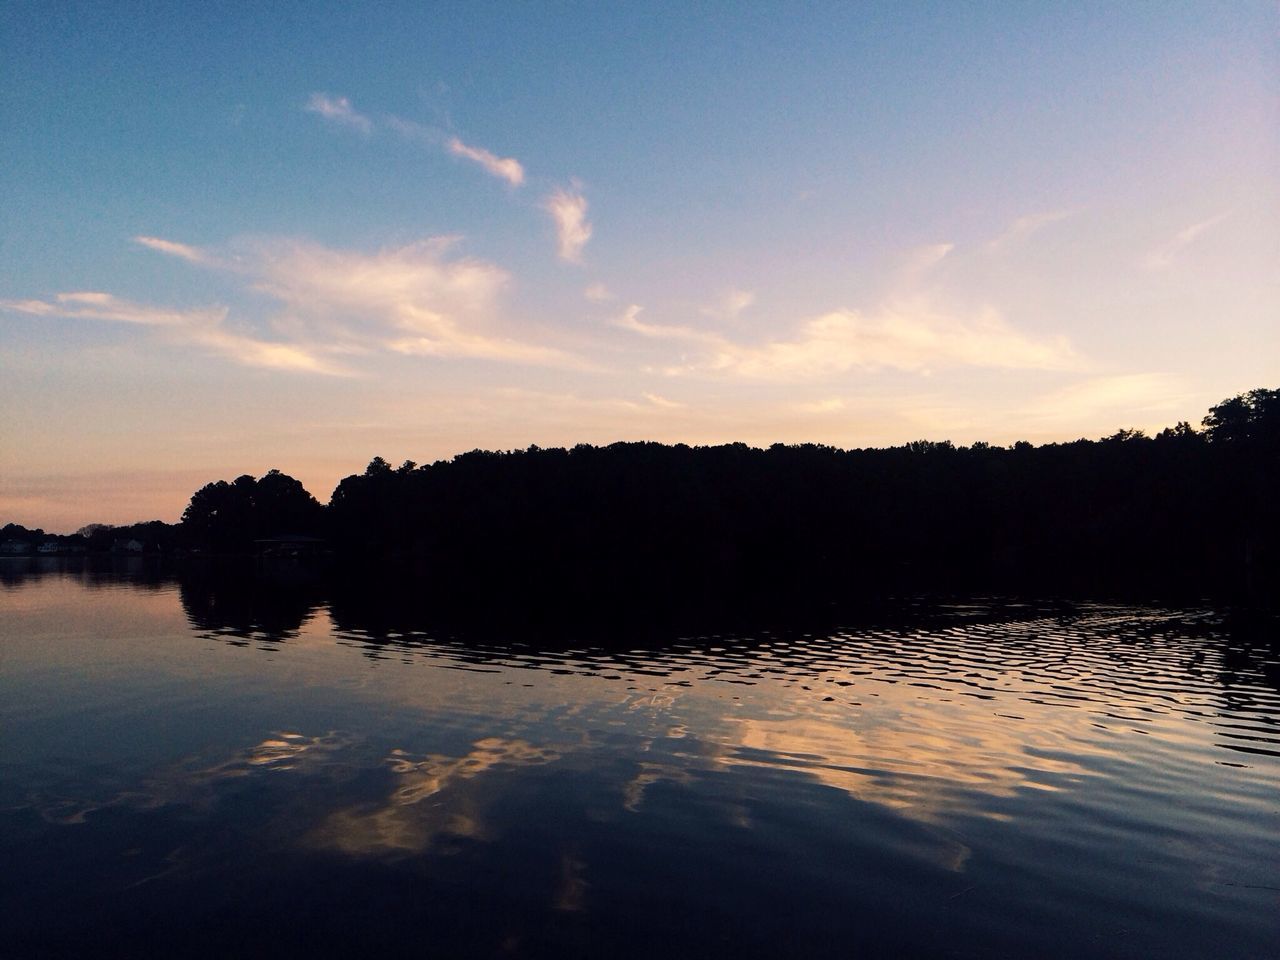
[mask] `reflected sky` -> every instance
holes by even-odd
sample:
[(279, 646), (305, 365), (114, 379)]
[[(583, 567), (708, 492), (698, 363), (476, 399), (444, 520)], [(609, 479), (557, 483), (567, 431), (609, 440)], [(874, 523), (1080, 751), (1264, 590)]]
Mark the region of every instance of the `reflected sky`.
[(183, 582), (137, 583), (113, 573), (35, 573), (6, 580), (0, 603), (0, 853), (14, 867), (0, 884), (6, 938), (35, 954), (73, 953), (109, 926), (118, 949), (188, 946), (194, 930), (208, 956), (247, 946), (227, 931), (270, 909), (280, 942), (327, 956), (359, 947), (406, 954), (430, 929), (443, 955), (639, 955), (653, 951), (743, 956), (847, 947), (907, 955), (1176, 956), (1264, 955), (1276, 941), (1280, 851), (1280, 705), (1275, 638), (1230, 631), (1214, 612), (1092, 606), (1056, 610), (993, 604), (924, 608), (838, 630), (793, 627), (610, 640), (607, 629), (550, 642), (532, 632), (472, 637), (335, 617), (323, 592), (301, 599)]

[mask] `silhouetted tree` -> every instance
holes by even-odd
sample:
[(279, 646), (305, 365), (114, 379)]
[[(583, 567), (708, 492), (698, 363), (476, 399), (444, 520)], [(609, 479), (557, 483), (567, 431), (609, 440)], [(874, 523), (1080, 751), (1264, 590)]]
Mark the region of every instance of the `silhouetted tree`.
[(1267, 445), (1273, 447), (1280, 443), (1280, 389), (1259, 388), (1223, 401), (1211, 408), (1202, 423), (1211, 442), (1218, 443), (1250, 443)]
[(182, 537), (188, 544), (216, 552), (246, 552), (252, 549), (253, 541), (285, 533), (317, 536), (323, 529), (323, 511), (320, 505), (298, 480), (273, 469), (258, 480), (246, 474), (229, 483), (222, 481), (208, 484), (196, 491), (184, 512), (181, 521)]

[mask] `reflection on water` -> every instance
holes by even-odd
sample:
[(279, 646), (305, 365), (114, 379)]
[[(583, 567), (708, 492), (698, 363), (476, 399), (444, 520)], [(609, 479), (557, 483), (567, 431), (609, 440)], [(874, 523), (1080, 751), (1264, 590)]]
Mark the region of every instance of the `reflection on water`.
[(475, 789), (465, 782), (508, 767), (547, 763), (560, 759), (554, 751), (535, 747), (523, 741), (487, 737), (475, 742), (468, 753), (462, 757), (429, 756), (416, 760), (400, 748), (392, 751), (387, 763), (398, 778), (385, 799), (335, 811), (314, 833), (315, 843), (351, 855), (378, 856), (425, 852), (439, 836), (486, 838), (481, 803), (485, 794), (482, 783)]
[(154, 570), (41, 570), (33, 565), (0, 570), (0, 857), (0, 938), (14, 956), (278, 953), (473, 956), (765, 956), (863, 952), (899, 956), (1273, 956), (1280, 934), (1280, 677), (1274, 632), (1229, 626), (1214, 612), (1107, 606), (917, 605), (861, 616), (772, 616), (720, 630), (710, 617), (683, 624), (626, 616), (577, 617), (563, 629), (519, 617), (433, 618), (431, 607), (282, 568), (230, 570), (173, 580)]

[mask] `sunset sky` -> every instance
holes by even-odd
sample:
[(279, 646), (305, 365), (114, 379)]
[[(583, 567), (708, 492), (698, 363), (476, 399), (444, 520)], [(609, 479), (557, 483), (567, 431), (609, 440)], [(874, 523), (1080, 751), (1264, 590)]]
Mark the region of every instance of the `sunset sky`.
[(1274, 2), (1136, 3), (530, 4), (92, 3), (9, 0), (0, 16), (0, 519), (65, 532), (91, 521), (175, 520), (199, 484), (280, 467), (322, 499), (373, 456), (427, 462), (467, 450), (645, 439), (687, 443), (810, 441), (853, 447), (932, 439), (1047, 442), (1199, 419), (1213, 402), (1257, 386), (1280, 387), (1280, 10)]

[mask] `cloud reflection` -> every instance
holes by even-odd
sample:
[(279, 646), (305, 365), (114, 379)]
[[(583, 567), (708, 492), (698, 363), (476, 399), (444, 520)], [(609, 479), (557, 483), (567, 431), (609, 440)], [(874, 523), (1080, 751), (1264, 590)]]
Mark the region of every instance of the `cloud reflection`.
[[(561, 758), (557, 751), (532, 745), (524, 740), (489, 737), (477, 740), (463, 757), (432, 755), (416, 760), (403, 750), (393, 750), (387, 762), (399, 781), (384, 802), (357, 805), (333, 812), (313, 833), (312, 844), (356, 856), (370, 856), (423, 853), (442, 835), (482, 839), (488, 835), (482, 812), (483, 797), (460, 788), (480, 777), (499, 770), (547, 764)], [(448, 793), (448, 802), (426, 802)]]
[(150, 810), (170, 806), (185, 806), (203, 810), (211, 809), (221, 798), (228, 781), (283, 772), (308, 774), (333, 773), (334, 756), (350, 749), (356, 741), (350, 736), (334, 732), (316, 736), (308, 736), (294, 732), (279, 732), (213, 765), (197, 766), (184, 762), (159, 770), (132, 785), (55, 783), (33, 792), (30, 804), (46, 822), (67, 825), (84, 823), (92, 814), (112, 808)]

